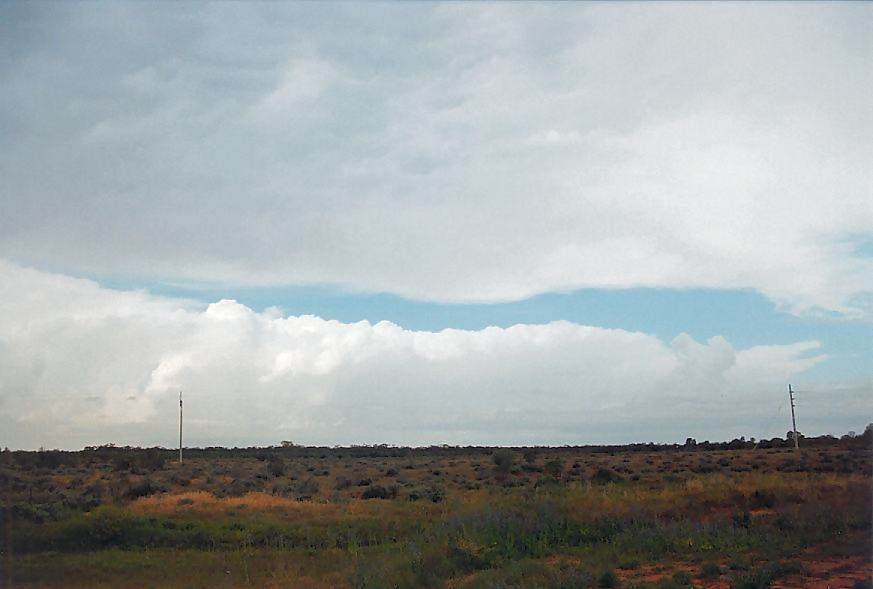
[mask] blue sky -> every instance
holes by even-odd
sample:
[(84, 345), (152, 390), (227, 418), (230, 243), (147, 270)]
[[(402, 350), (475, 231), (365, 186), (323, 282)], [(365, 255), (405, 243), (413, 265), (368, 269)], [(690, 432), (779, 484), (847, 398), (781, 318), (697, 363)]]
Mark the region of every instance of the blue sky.
[(0, 5), (0, 398), (0, 442), (13, 447), (73, 447), (96, 443), (165, 444), (178, 389), (191, 395), (191, 443), (262, 444), (290, 438), (315, 443), (569, 443), (704, 439), (783, 434), (785, 424), (771, 419), (789, 382), (799, 387), (807, 432), (839, 432), (869, 423), (873, 378), (873, 134), (872, 3), (488, 3), (114, 4), (5, 2)]
[(644, 332), (668, 341), (684, 332), (701, 341), (720, 335), (739, 348), (771, 344), (783, 344), (816, 339), (828, 358), (804, 373), (798, 381), (821, 387), (846, 379), (870, 378), (873, 353), (873, 326), (865, 321), (848, 321), (833, 317), (799, 316), (779, 309), (772, 301), (752, 290), (696, 289), (587, 289), (566, 293), (550, 293), (512, 302), (471, 304), (416, 301), (394, 295), (353, 293), (332, 287), (196, 288), (165, 284), (134, 283), (129, 280), (102, 281), (105, 286), (124, 289), (145, 289), (157, 295), (192, 299), (205, 303), (223, 299), (233, 299), (257, 311), (277, 306), (285, 315), (313, 315), (349, 323), (366, 320), (370, 322), (389, 321), (411, 330), (439, 331), (447, 328), (480, 330), (489, 326), (508, 327), (519, 323), (542, 324), (560, 320), (601, 327)]

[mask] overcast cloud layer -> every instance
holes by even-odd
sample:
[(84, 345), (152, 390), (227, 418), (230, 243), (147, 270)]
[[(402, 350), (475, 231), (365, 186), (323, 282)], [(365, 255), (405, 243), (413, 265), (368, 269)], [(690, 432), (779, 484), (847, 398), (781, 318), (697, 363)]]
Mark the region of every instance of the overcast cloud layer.
[[(100, 287), (107, 284), (181, 285), (192, 289), (298, 285), (335, 292), (380, 292), (422, 301), (495, 302), (584, 288), (674, 288), (753, 289), (807, 322), (867, 327), (873, 319), (873, 4), (305, 3), (3, 3), (0, 13), (0, 445), (78, 447), (92, 443), (175, 444), (178, 390), (188, 394), (188, 439), (191, 444), (340, 443), (560, 443), (662, 441), (785, 434), (784, 387), (832, 352), (825, 332), (794, 342), (759, 328), (750, 340), (763, 345), (741, 350), (721, 336), (699, 342), (684, 334), (668, 342), (650, 334), (558, 322), (475, 330), (413, 331), (392, 323), (351, 323), (251, 309), (234, 301), (197, 302)], [(871, 381), (841, 383), (839, 374), (805, 399), (800, 430), (817, 433), (862, 429), (869, 419)], [(842, 347), (843, 361), (862, 356)]]
[[(0, 9), (0, 255), (17, 263), (74, 275), (135, 275), (154, 280), (228, 284), (325, 284), (445, 302), (507, 300), (580, 287), (689, 286), (756, 289), (791, 310), (869, 317), (873, 290), (873, 261), (868, 252), (873, 234), (872, 6), (868, 4), (599, 5), (257, 4), (4, 4)], [(670, 347), (642, 336), (562, 325), (478, 333), (412, 334), (391, 326), (341, 326), (310, 319), (273, 320), (223, 302), (204, 313), (177, 310), (171, 303), (142, 299), (148, 311), (120, 322), (151, 346), (136, 378), (116, 394), (157, 386), (148, 377), (159, 358), (169, 379), (197, 378), (189, 367), (173, 373), (167, 366), (193, 348), (160, 345), (175, 316), (192, 325), (192, 338), (205, 337), (222, 316), (257, 339), (257, 361), (241, 371), (281, 398), (288, 373), (270, 350), (296, 345), (306, 328), (323, 337), (373, 342), (372, 360), (361, 360), (352, 342), (328, 347), (345, 360), (325, 377), (351, 398), (362, 365), (387, 370), (398, 354), (415, 358), (422, 379), (441, 380), (427, 346), (500, 349), (499, 359), (521, 344), (537, 354), (558, 340), (572, 342), (566, 357), (587, 350), (632, 349), (651, 359), (620, 372), (626, 385), (641, 371), (657, 380), (680, 369), (682, 345)], [(357, 427), (324, 407), (329, 394), (313, 383), (307, 416), (287, 415), (289, 425), (336, 419), (342, 432)], [(736, 352), (721, 341), (692, 349), (753, 362), (757, 351)], [(439, 363), (461, 370), (471, 356), (462, 354)], [(132, 404), (119, 401), (108, 408), (110, 416), (128, 412)], [(790, 364), (795, 348), (772, 352)], [(748, 377), (738, 359), (730, 378)], [(147, 394), (135, 406), (151, 406)]]
[[(193, 445), (271, 444), (290, 439), (301, 443), (494, 444), (546, 444), (684, 440), (686, 435), (705, 439), (784, 434), (788, 426), (783, 384), (825, 358), (814, 341), (737, 350), (720, 336), (701, 343), (683, 334), (668, 343), (646, 334), (584, 326), (566, 322), (466, 331), (449, 329), (439, 332), (410, 331), (388, 322), (347, 324), (311, 316), (285, 317), (272, 309), (260, 314), (228, 299), (206, 306), (134, 292), (111, 291), (92, 282), (1, 263), (0, 278), (0, 446), (73, 448), (102, 443), (172, 446), (177, 438), (177, 391), (186, 392), (186, 440)], [(853, 389), (804, 400), (804, 428), (810, 432), (862, 430), (868, 413), (869, 381)]]

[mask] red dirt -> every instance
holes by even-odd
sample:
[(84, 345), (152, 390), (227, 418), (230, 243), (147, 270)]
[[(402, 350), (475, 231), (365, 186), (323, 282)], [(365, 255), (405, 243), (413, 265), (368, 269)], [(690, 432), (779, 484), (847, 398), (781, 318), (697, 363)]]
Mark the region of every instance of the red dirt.
[(793, 575), (772, 583), (774, 589), (792, 589), (798, 587), (809, 589), (850, 589), (859, 581), (871, 581), (873, 577), (873, 567), (869, 558), (859, 557), (847, 557), (843, 558), (822, 558), (814, 560), (802, 560), (804, 571), (802, 575)]
[[(869, 558), (859, 556), (839, 558), (810, 555), (800, 560), (804, 571), (800, 574), (788, 576), (773, 583), (773, 589), (852, 589), (856, 582), (873, 579), (873, 564)], [(728, 589), (731, 573), (727, 572), (717, 579), (703, 580), (696, 577), (700, 569), (700, 564), (676, 563), (645, 565), (633, 570), (620, 570), (616, 572), (623, 582), (639, 583), (640, 582), (655, 583), (663, 579), (672, 577), (677, 571), (687, 571), (694, 579), (694, 587), (701, 589)], [(727, 571), (726, 563), (721, 563), (722, 570)]]

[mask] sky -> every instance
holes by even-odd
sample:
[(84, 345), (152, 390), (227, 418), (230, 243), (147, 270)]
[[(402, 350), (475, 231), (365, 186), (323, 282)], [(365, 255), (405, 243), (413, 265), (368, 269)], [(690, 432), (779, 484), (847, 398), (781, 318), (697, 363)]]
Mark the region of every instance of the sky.
[(873, 73), (873, 5), (865, 3), (173, 3), (4, 3), (0, 5), (0, 443), (11, 448), (74, 448), (103, 443), (174, 446), (180, 389), (186, 398), (187, 445), (346, 444), (586, 444), (784, 436), (790, 425), (787, 384), (798, 390), (798, 426), (807, 435), (861, 431), (873, 418)]

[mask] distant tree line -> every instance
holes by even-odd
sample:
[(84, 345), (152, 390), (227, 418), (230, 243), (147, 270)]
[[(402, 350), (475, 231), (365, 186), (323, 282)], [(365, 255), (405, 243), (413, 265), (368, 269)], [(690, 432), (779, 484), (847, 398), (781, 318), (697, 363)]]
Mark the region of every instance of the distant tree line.
[[(498, 465), (502, 464), (501, 451), (516, 452), (523, 455), (547, 450), (550, 454), (588, 452), (593, 454), (604, 453), (737, 450), (759, 448), (790, 448), (794, 446), (793, 432), (788, 431), (785, 438), (755, 439), (742, 437), (728, 441), (714, 442), (706, 440), (700, 442), (690, 437), (682, 444), (639, 443), (615, 445), (595, 445), (547, 447), (543, 446), (524, 446), (506, 447), (438, 445), (423, 447), (407, 447), (384, 444), (341, 446), (304, 446), (285, 441), (279, 446), (234, 448), (219, 447), (185, 448), (185, 456), (190, 458), (205, 457), (250, 457), (269, 462), (273, 457), (337, 459), (469, 456), (473, 455), (490, 456), (496, 454)], [(25, 467), (54, 468), (64, 465), (75, 466), (87, 463), (112, 463), (119, 470), (126, 470), (146, 472), (162, 468), (165, 462), (176, 458), (177, 450), (158, 447), (145, 448), (108, 444), (99, 446), (89, 446), (79, 451), (49, 450), (29, 451), (4, 449), (0, 454), (0, 463), (15, 463)], [(801, 448), (816, 448), (834, 446), (850, 448), (873, 448), (873, 422), (860, 434), (850, 432), (840, 437), (829, 435), (806, 437), (798, 433)]]

